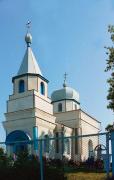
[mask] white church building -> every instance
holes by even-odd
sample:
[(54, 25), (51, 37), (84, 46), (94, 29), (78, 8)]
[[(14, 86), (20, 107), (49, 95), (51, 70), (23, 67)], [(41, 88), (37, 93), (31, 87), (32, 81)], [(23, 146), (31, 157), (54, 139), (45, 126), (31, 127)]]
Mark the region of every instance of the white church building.
[[(31, 48), (32, 38), (31, 34), (28, 32), (25, 37), (27, 48), (23, 59), (17, 75), (12, 78), (13, 88), (13, 94), (9, 96), (7, 103), (7, 109), (5, 115), (5, 120), (3, 123), (4, 128), (6, 132), (6, 142), (8, 155), (9, 154), (15, 153), (26, 148), (32, 153), (36, 153), (37, 147), (39, 152), (39, 145), (34, 147), (33, 143), (28, 143), (24, 142), (15, 144), (14, 141), (31, 141), (34, 139), (38, 139), (42, 138), (46, 139), (43, 144), (43, 152), (47, 157), (56, 158), (61, 158), (61, 151), (62, 147), (61, 142), (58, 138), (62, 136), (66, 137), (73, 136), (79, 136), (89, 134), (95, 134), (99, 133), (100, 129), (100, 122), (82, 110), (80, 104), (79, 94), (76, 90), (71, 87), (67, 86), (65, 78), (64, 82), (63, 87), (59, 89), (52, 92), (51, 98), (48, 97), (48, 80), (44, 77), (36, 59)], [(90, 152), (92, 152), (99, 142), (99, 137), (94, 138), (92, 136), (86, 140), (84, 138), (72, 139), (69, 138), (65, 140), (64, 145), (65, 146), (63, 154), (67, 157), (76, 160), (80, 160), (88, 157)], [(54, 137), (57, 138), (49, 142), (49, 138)], [(85, 149), (82, 147), (86, 147)]]

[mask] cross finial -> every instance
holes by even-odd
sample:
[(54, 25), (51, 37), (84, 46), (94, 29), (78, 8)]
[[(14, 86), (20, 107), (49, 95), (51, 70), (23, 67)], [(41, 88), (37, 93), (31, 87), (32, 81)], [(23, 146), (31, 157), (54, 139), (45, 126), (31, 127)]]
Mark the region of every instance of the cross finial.
[(63, 87), (66, 87), (67, 86), (66, 82), (68, 74), (65, 72), (64, 76), (64, 80)]
[(29, 31), (29, 30), (31, 26), (31, 21), (28, 20), (27, 25), (26, 23), (27, 31), (27, 32), (25, 36), (25, 40), (27, 44), (27, 47), (31, 47), (30, 46), (32, 42), (32, 37)]
[(66, 80), (68, 75), (65, 71), (64, 78), (65, 82)]
[(28, 20), (27, 25), (26, 23), (27, 30), (28, 32), (31, 26), (31, 21)]

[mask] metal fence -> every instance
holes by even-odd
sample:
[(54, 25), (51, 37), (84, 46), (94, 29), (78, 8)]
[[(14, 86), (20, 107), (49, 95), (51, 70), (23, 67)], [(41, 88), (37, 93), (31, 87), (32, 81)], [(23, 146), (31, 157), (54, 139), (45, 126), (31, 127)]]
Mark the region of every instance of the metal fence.
[(90, 134), (86, 135), (76, 136), (65, 137), (62, 133), (60, 137), (57, 133), (55, 137), (51, 137), (45, 136), (45, 137), (41, 139), (37, 139), (27, 142), (29, 141), (22, 141), (12, 142), (10, 145), (10, 142), (6, 144), (3, 142), (0, 143), (0, 148), (4, 149), (5, 152), (13, 157), (14, 157), (14, 161), (16, 161), (16, 156), (23, 151), (27, 150), (29, 154), (29, 155), (33, 154), (39, 158), (40, 166), (40, 180), (44, 180), (45, 175), (44, 168), (44, 164), (47, 164), (49, 168), (53, 167), (57, 167), (61, 169), (66, 174), (71, 171), (76, 173), (79, 172), (95, 172), (97, 173), (102, 172), (106, 173), (107, 177), (109, 177), (109, 173), (111, 170), (111, 152), (110, 137), (109, 133), (101, 133), (97, 134)]

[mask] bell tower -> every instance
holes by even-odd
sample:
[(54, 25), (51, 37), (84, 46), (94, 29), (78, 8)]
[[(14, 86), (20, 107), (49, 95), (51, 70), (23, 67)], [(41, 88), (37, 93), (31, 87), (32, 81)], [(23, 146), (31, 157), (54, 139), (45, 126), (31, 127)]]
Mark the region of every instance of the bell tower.
[[(39, 66), (31, 48), (32, 40), (32, 36), (27, 30), (27, 33), (25, 37), (25, 40), (27, 47), (25, 54), (18, 72), (17, 75), (12, 78), (13, 88), (13, 94), (9, 96), (9, 100), (7, 102), (7, 110), (5, 114), (6, 119), (7, 120), (3, 122), (3, 125), (6, 131), (6, 143), (10, 141), (10, 142), (19, 140), (23, 139), (24, 140), (32, 140), (35, 133), (35, 136), (39, 138), (44, 134), (53, 134), (53, 131), (55, 127), (55, 118), (53, 115), (53, 104), (52, 106), (51, 101), (48, 97), (48, 80), (43, 76)], [(12, 144), (8, 144), (8, 152), (11, 153), (17, 149), (21, 149), (22, 147), (16, 147), (14, 148)], [(24, 146), (23, 146), (24, 149), (26, 147)]]

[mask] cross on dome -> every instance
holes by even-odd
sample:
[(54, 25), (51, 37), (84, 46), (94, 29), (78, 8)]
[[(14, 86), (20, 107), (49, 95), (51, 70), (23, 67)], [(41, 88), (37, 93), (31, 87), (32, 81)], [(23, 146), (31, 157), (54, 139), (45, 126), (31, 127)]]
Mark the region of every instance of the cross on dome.
[(27, 33), (28, 32), (31, 26), (31, 21), (28, 20), (28, 21), (26, 25), (27, 29)]
[(65, 72), (64, 76), (64, 80), (63, 87), (66, 87), (67, 86), (66, 82), (68, 74)]

